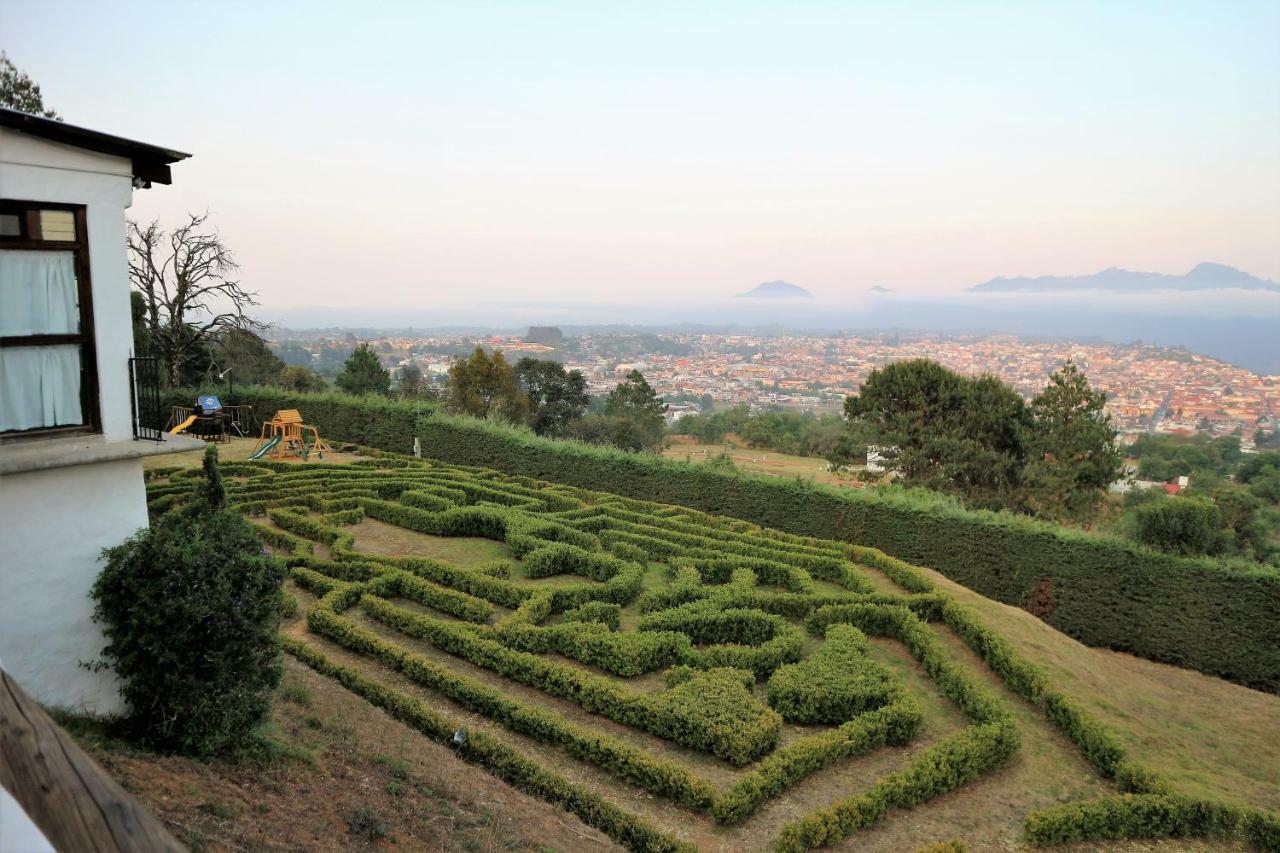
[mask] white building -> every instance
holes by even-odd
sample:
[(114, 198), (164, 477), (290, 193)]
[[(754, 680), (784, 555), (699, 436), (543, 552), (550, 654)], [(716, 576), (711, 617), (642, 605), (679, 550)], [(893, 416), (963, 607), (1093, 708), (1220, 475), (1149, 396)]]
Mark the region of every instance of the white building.
[(40, 702), (102, 714), (123, 709), (114, 677), (79, 666), (99, 657), (104, 640), (91, 619), (90, 588), (99, 571), (101, 549), (118, 544), (147, 523), (141, 457), (203, 447), (193, 439), (154, 433), (160, 440), (139, 440), (131, 374), (132, 336), (124, 217), (135, 190), (170, 181), (169, 165), (188, 155), (0, 107), (0, 657), (7, 671)]

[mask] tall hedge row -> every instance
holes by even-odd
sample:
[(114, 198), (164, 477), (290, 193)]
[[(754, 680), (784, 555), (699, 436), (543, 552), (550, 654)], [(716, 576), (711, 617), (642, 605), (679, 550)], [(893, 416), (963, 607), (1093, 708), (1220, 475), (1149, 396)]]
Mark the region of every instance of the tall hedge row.
[[(1022, 606), (1035, 596), (1042, 619), (1085, 642), (1191, 668), (1272, 692), (1280, 686), (1280, 571), (1233, 562), (1172, 557), (1111, 539), (1087, 535), (1010, 515), (967, 511), (897, 493), (833, 489), (790, 480), (734, 473), (568, 442), (549, 441), (497, 425), (442, 415), (411, 403), (340, 395), (303, 395), (268, 389), (242, 389), (234, 402), (252, 403), (261, 418), (280, 408), (296, 408), (327, 437), (401, 453), (411, 452), (416, 433), (424, 456), (732, 516), (802, 535), (844, 540), (875, 547), (909, 562), (931, 566), (956, 582), (997, 601)], [(185, 402), (193, 394), (183, 391), (173, 402)]]

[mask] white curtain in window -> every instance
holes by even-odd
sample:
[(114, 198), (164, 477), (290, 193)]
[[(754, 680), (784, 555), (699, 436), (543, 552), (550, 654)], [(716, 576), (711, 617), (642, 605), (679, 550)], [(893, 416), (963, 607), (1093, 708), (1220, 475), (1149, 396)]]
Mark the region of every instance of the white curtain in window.
[(83, 424), (80, 397), (80, 348), (77, 344), (43, 347), (0, 347), (0, 431)]
[(0, 336), (78, 333), (80, 329), (73, 253), (65, 251), (42, 251), (0, 250)]

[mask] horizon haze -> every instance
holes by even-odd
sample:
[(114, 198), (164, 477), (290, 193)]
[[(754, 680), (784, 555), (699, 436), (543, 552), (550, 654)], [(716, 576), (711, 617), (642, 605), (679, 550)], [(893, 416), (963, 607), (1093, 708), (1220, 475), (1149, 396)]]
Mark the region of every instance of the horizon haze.
[(872, 286), (889, 288), (898, 299), (951, 298), (964, 288), (1001, 276), (1078, 276), (1113, 267), (1174, 273), (1208, 260), (1280, 281), (1280, 11), (1274, 3), (1133, 4), (1120, 7), (991, 3), (960, 9), (940, 3), (903, 7), (742, 4), (701, 7), (662, 3), (627, 9), (568, 3), (382, 5), (353, 18), (340, 4), (274, 5), (163, 6), (149, 1), (119, 8), (54, 2), (6, 6), (3, 47), (67, 121), (193, 153), (174, 168), (174, 185), (136, 193), (133, 215), (172, 224), (184, 211), (209, 211), (271, 318), (321, 311), (458, 315), (482, 306), (609, 306), (620, 322), (639, 304), (656, 314), (685, 314), (773, 278), (795, 282), (826, 304), (863, 306)]

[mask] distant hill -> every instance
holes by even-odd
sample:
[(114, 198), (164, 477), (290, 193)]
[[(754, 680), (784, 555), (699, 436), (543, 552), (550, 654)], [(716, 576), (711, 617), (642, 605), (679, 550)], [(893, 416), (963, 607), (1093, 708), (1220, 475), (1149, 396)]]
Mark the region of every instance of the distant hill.
[(529, 343), (543, 344), (549, 346), (557, 346), (563, 342), (564, 335), (560, 328), (553, 326), (530, 326), (524, 340)]
[(869, 292), (878, 293), (889, 293), (894, 291), (881, 285), (876, 285), (869, 288)]
[(780, 280), (762, 283), (746, 293), (738, 294), (739, 298), (788, 299), (795, 298), (813, 298), (811, 293), (802, 287)]
[(1109, 268), (1091, 275), (1077, 276), (1051, 276), (1007, 278), (1001, 277), (967, 288), (972, 292), (1052, 292), (1092, 290), (1133, 293), (1152, 291), (1196, 291), (1226, 289), (1241, 289), (1280, 292), (1280, 284), (1260, 278), (1226, 265), (1213, 263), (1201, 263), (1184, 275), (1178, 275), (1131, 271), (1118, 268)]

